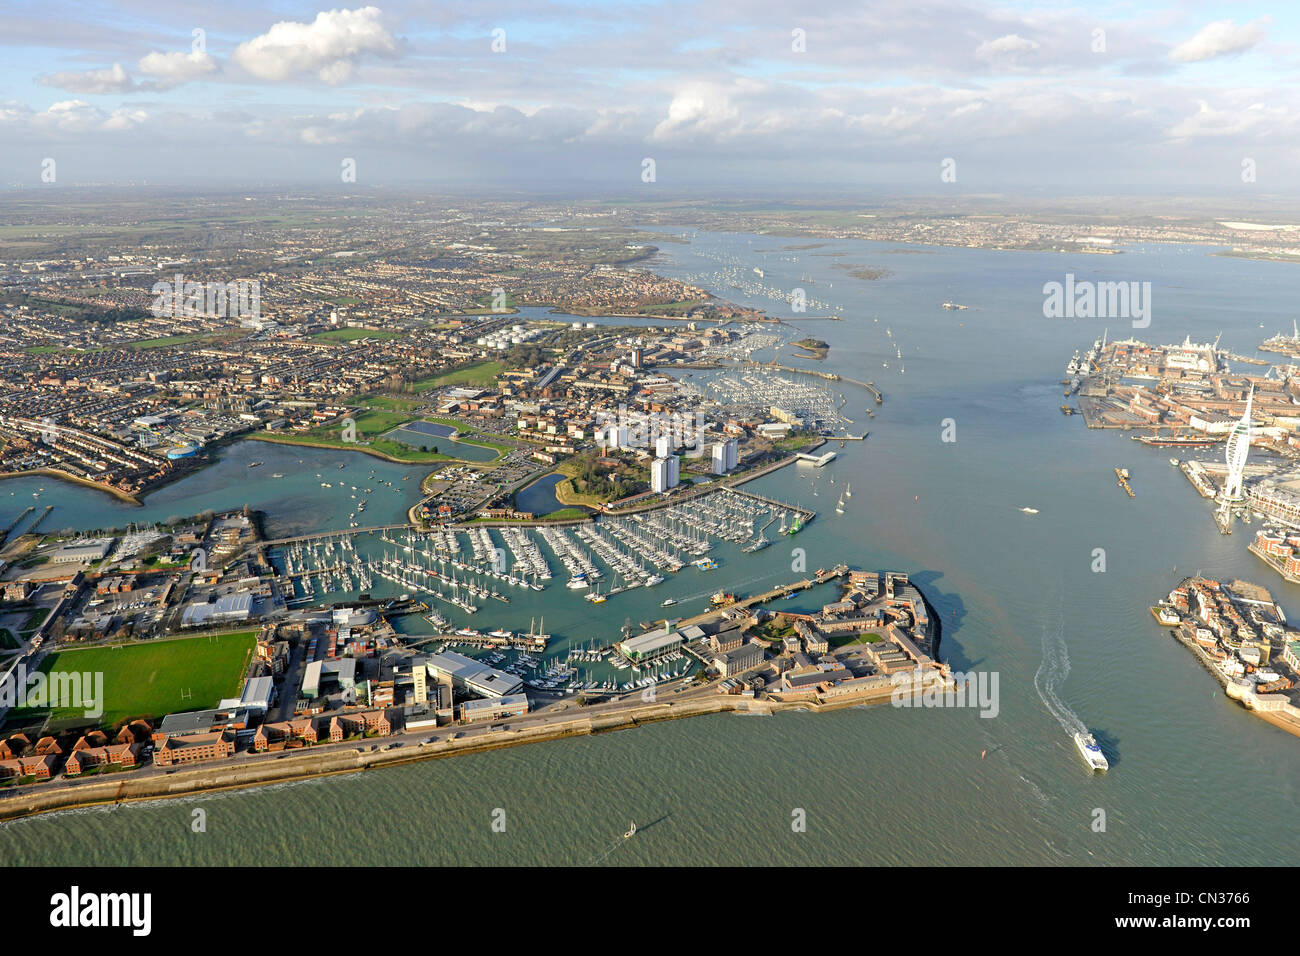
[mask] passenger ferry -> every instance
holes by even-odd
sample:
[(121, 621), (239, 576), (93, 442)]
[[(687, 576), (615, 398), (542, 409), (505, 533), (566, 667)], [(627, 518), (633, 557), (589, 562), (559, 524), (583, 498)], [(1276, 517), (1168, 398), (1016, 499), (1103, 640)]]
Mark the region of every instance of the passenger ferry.
[(1096, 743), (1095, 739), (1090, 733), (1082, 732), (1074, 734), (1074, 740), (1080, 753), (1093, 771), (1107, 771), (1109, 767), (1108, 761)]
[(719, 565), (711, 558), (706, 557), (695, 560), (691, 563), (701, 571), (708, 571), (716, 569)]

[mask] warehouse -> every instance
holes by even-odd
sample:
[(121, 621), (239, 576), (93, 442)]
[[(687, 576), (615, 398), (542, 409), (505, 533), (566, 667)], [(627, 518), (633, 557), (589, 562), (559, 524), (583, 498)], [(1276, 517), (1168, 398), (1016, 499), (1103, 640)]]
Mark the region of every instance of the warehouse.
[(522, 680), (515, 676), (492, 668), (472, 658), (453, 652), (430, 655), (426, 663), (430, 676), (435, 678), (446, 677), (452, 681), (453, 687), (471, 692), (484, 697), (501, 698), (518, 693), (522, 687)]
[(683, 644), (683, 635), (672, 632), (666, 628), (660, 628), (620, 642), (617, 647), (626, 657), (633, 661), (646, 661), (653, 660), (680, 649)]

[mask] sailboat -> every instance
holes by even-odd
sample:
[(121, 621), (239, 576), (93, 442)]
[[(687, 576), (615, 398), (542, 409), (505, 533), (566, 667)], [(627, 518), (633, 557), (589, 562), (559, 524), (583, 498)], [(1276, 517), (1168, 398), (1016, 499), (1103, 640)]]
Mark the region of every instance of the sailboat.
[(844, 495), (846, 497), (851, 497), (851, 482), (846, 487)]
[(844, 496), (842, 493), (835, 508), (837, 514), (844, 514)]

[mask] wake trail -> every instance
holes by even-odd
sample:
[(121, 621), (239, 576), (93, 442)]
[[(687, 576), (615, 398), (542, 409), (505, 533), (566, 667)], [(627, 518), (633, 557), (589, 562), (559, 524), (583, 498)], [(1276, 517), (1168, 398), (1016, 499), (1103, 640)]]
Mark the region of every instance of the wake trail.
[(1034, 676), (1034, 686), (1042, 702), (1071, 738), (1076, 733), (1087, 733), (1086, 725), (1059, 696), (1057, 689), (1067, 679), (1070, 669), (1067, 647), (1064, 636), (1065, 625), (1063, 599), (1055, 623), (1044, 623), (1042, 640), (1043, 658)]

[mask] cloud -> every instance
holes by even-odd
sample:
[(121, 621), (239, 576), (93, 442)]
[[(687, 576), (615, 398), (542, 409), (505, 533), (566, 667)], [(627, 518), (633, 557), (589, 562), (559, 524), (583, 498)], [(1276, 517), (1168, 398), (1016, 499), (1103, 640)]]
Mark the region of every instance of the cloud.
[(1017, 55), (1037, 51), (1041, 45), (1037, 42), (1013, 33), (979, 45), (974, 53), (981, 59), (990, 60), (1006, 57), (1013, 57)]
[(40, 78), (44, 85), (60, 88), (75, 93), (86, 94), (124, 93), (133, 91), (137, 86), (125, 69), (117, 62), (111, 68), (82, 71), (62, 71)]
[(1271, 107), (1255, 102), (1242, 106), (1218, 110), (1205, 100), (1197, 100), (1198, 110), (1171, 128), (1169, 134), (1172, 141), (1179, 142), (1196, 139), (1219, 138), (1230, 138), (1235, 141), (1248, 140), (1259, 141), (1261, 134), (1267, 136), (1294, 128), (1296, 124), (1293, 116), (1283, 107)]
[(365, 55), (396, 56), (397, 42), (381, 21), (382, 11), (374, 6), (353, 10), (320, 11), (312, 23), (282, 21), (273, 25), (266, 33), (239, 45), (233, 55), (232, 60), (249, 73), (264, 80), (282, 81), (314, 72), (322, 82), (333, 85), (343, 82), (350, 77), (359, 59)]
[(1238, 26), (1230, 19), (1212, 22), (1190, 39), (1174, 48), (1170, 55), (1171, 59), (1177, 62), (1200, 62), (1223, 56), (1242, 52), (1255, 46), (1264, 38), (1270, 19), (1266, 17)]
[(139, 72), (159, 78), (153, 86), (160, 89), (185, 83), (215, 73), (218, 68), (217, 61), (206, 52), (195, 51), (190, 53), (174, 52), (161, 53), (155, 52), (149, 53), (138, 62), (137, 67)]
[(106, 132), (118, 132), (136, 128), (148, 119), (148, 114), (139, 110), (118, 109), (108, 113), (82, 100), (67, 100), (54, 103), (44, 112), (13, 117), (14, 120), (29, 120), (34, 129), (47, 133), (78, 134), (101, 131)]

